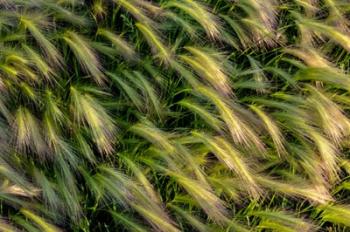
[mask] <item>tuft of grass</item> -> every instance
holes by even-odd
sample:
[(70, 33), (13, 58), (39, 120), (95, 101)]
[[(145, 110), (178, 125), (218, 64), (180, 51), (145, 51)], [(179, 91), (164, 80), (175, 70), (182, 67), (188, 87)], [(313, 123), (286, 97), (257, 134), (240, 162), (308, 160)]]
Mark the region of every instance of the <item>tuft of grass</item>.
[(350, 2), (342, 0), (243, 0), (237, 1), (213, 0), (0, 0), (0, 231), (56, 232), (61, 231), (139, 231), (177, 232), (182, 231), (284, 231), (289, 232), (310, 231), (348, 231), (350, 227), (349, 185), (350, 163), (349, 153), (350, 65)]

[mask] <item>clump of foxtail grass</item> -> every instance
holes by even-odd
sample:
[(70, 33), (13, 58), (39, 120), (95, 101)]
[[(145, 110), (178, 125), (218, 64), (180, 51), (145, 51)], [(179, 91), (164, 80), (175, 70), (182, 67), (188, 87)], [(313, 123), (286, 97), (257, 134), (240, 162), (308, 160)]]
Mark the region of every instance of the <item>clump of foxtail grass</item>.
[(0, 230), (9, 231), (162, 231), (166, 232), (191, 231), (346, 231), (349, 227), (350, 210), (347, 202), (350, 168), (348, 155), (350, 90), (349, 73), (349, 21), (347, 13), (350, 5), (347, 1), (255, 0), (228, 1), (174, 0), (155, 1), (139, 0), (30, 0), (0, 0), (0, 193), (1, 211)]

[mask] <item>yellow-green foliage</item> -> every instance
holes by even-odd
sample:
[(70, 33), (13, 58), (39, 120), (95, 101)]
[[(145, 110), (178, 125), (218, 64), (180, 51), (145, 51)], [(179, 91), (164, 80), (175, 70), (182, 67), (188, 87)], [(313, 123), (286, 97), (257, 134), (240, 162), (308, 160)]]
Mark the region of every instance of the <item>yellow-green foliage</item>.
[(224, 231), (275, 231), (281, 232), (350, 231), (350, 159), (349, 155), (350, 115), (350, 2), (346, 0), (74, 0), (0, 0), (0, 231), (58, 232), (63, 231), (135, 231), (139, 232), (154, 231), (168, 232), (191, 231), (209, 232)]

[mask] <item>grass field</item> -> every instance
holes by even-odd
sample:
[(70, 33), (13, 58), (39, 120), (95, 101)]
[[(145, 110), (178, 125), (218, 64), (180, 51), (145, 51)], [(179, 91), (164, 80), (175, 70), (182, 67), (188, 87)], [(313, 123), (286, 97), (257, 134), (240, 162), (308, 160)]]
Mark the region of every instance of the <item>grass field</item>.
[(0, 0), (0, 231), (56, 232), (61, 231), (103, 232), (120, 231), (142, 232), (147, 231), (171, 232), (188, 231), (211, 232), (307, 232), (316, 231), (341, 232), (350, 231), (350, 54), (350, 1), (343, 0)]

